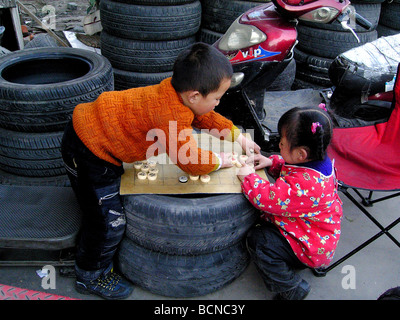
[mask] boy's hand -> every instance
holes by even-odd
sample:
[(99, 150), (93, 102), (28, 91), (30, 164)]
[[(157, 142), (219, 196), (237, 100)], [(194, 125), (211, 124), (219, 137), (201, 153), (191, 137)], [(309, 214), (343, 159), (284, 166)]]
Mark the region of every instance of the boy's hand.
[(231, 167), (233, 166), (232, 161), (232, 154), (228, 153), (221, 152), (219, 155), (220, 155), (222, 161), (221, 168), (226, 168)]
[(236, 141), (240, 144), (243, 150), (245, 151), (246, 155), (250, 156), (254, 154), (259, 154), (261, 150), (261, 149), (255, 142), (251, 140), (246, 138), (243, 134), (240, 134)]

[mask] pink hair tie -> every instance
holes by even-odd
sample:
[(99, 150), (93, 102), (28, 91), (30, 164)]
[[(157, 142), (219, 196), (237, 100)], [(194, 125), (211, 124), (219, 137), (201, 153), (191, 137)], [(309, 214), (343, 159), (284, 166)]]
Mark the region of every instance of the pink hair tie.
[(317, 127), (321, 127), (322, 129), (322, 125), (318, 122), (313, 122), (311, 128), (312, 133), (315, 134), (316, 132)]
[(324, 103), (320, 103), (318, 106), (319, 108), (325, 111), (327, 111), (326, 106)]

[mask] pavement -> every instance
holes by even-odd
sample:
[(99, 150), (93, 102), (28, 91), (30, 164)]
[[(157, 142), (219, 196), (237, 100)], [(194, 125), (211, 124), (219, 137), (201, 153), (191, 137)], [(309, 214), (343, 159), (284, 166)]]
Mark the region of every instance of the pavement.
[[(316, 277), (310, 269), (300, 270), (299, 274), (310, 284), (312, 289), (306, 300), (375, 300), (388, 289), (400, 286), (400, 249), (387, 236), (383, 235), (359, 252), (330, 271), (323, 277)], [(247, 268), (236, 280), (217, 291), (204, 296), (185, 299), (178, 299), (156, 295), (137, 286), (127, 300), (180, 301), (223, 301), (252, 300), (257, 301), (272, 300), (274, 294), (266, 290), (262, 280), (252, 261)], [(74, 278), (59, 275), (60, 267), (55, 267), (55, 283), (54, 288), (50, 287), (44, 290), (42, 279), (37, 272), (41, 270), (41, 266), (24, 266), (12, 267), (0, 266), (0, 284), (42, 292), (46, 292), (50, 295), (55, 295), (84, 300), (102, 300), (99, 297), (79, 294), (74, 287)], [(380, 230), (367, 218), (342, 194), (344, 213), (341, 237), (335, 256), (335, 261)], [(383, 225), (387, 225), (399, 216), (399, 205), (400, 198), (395, 198), (374, 204), (370, 211)], [(395, 238), (400, 239), (400, 224), (390, 231)], [(375, 193), (378, 195), (386, 193)]]

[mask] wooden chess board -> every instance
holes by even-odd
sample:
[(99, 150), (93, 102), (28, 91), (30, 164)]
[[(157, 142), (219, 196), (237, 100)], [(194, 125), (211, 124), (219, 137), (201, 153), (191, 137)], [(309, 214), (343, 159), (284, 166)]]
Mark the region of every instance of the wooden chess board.
[[(199, 179), (195, 181), (191, 180), (188, 174), (183, 171), (177, 166), (170, 161), (165, 153), (156, 157), (152, 157), (148, 159), (157, 162), (156, 168), (158, 169), (157, 179), (153, 181), (148, 179), (141, 180), (136, 176), (140, 169), (135, 169), (133, 164), (128, 164), (124, 163), (125, 172), (121, 179), (121, 187), (120, 192), (122, 195), (131, 194), (177, 194), (200, 193), (241, 193), (241, 184), (236, 175), (238, 168), (235, 166), (228, 168), (224, 168), (210, 173), (210, 181), (206, 183)], [(220, 140), (207, 134), (208, 138), (203, 137), (204, 133), (194, 135), (200, 147), (206, 150), (211, 150), (217, 152), (236, 152), (239, 154), (244, 154), (239, 144)], [(257, 173), (264, 179), (268, 180), (264, 170), (257, 170)], [(187, 177), (187, 182), (182, 183), (178, 179), (183, 176)]]

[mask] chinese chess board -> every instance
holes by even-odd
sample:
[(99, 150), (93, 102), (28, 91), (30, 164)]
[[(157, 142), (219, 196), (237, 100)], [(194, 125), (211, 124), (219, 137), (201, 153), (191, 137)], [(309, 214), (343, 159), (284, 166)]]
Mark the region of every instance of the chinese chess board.
[[(156, 168), (158, 169), (157, 180), (152, 180), (146, 179), (141, 181), (137, 175), (140, 169), (135, 169), (133, 164), (128, 164), (124, 163), (125, 172), (121, 179), (121, 187), (120, 192), (122, 195), (131, 194), (177, 194), (200, 193), (241, 193), (241, 186), (240, 181), (236, 175), (238, 169), (235, 165), (229, 168), (224, 168), (210, 173), (210, 182), (203, 182), (199, 179), (195, 181), (191, 180), (188, 174), (183, 171), (177, 166), (170, 161), (165, 153), (156, 157), (152, 157), (148, 159), (157, 162)], [(207, 150), (211, 150), (215, 152), (235, 152), (239, 154), (244, 154), (239, 144), (221, 140), (204, 133), (194, 135), (196, 140), (201, 148)], [(264, 179), (268, 180), (264, 170), (257, 170), (256, 173), (260, 175)], [(187, 182), (180, 182), (179, 178), (183, 176), (187, 178)]]

